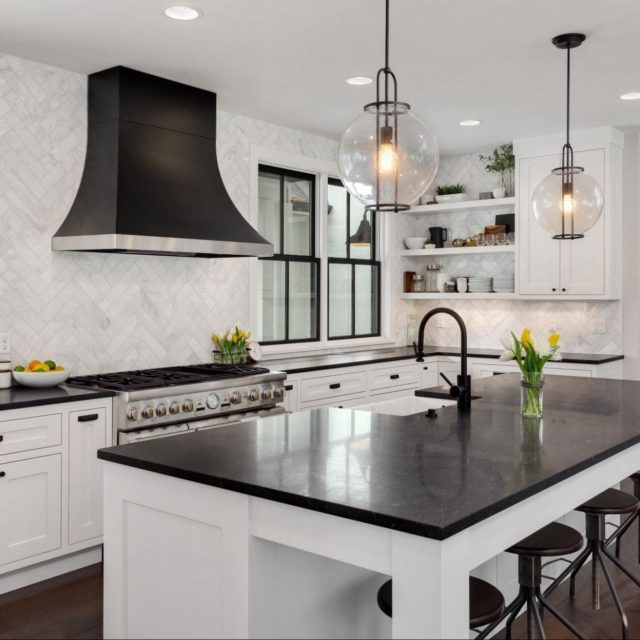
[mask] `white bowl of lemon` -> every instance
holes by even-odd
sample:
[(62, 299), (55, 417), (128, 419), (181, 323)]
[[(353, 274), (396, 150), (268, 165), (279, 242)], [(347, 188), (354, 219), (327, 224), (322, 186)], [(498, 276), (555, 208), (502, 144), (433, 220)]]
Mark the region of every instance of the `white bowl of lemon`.
[(62, 366), (57, 364), (51, 360), (42, 361), (38, 360), (32, 360), (26, 367), (21, 365), (16, 366), (12, 372), (14, 380), (20, 384), (28, 387), (37, 388), (43, 388), (56, 386), (65, 382), (69, 376), (69, 372)]

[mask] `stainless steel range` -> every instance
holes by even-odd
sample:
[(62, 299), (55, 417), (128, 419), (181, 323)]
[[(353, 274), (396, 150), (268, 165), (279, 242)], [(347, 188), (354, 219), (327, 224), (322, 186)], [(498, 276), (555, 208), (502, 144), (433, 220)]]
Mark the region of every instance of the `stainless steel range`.
[(264, 368), (242, 365), (201, 364), (195, 365), (72, 377), (66, 383), (76, 387), (108, 389), (116, 392), (113, 407), (113, 443), (121, 444), (238, 423), (260, 417), (287, 413), (282, 404), (285, 393), (283, 382), (287, 375), (283, 372), (272, 372)]

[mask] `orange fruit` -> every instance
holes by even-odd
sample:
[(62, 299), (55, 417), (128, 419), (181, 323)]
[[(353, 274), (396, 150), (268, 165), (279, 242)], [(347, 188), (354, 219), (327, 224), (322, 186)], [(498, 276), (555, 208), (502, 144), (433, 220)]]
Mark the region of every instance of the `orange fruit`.
[(31, 370), (35, 369), (35, 367), (43, 363), (40, 361), (36, 359), (29, 362), (27, 369)]

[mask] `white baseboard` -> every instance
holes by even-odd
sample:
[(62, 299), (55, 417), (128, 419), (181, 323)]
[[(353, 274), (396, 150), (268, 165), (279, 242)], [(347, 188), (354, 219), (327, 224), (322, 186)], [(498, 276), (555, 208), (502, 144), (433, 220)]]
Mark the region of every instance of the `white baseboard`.
[(98, 546), (59, 558), (28, 567), (0, 576), (0, 594), (2, 594), (85, 567), (102, 561), (102, 547)]

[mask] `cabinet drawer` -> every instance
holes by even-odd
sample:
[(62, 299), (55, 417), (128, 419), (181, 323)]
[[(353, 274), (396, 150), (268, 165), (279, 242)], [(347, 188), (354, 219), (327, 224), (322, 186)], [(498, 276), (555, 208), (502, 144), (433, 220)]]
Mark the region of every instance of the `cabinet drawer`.
[(302, 410), (311, 410), (311, 409), (327, 407), (332, 408), (350, 408), (362, 405), (366, 402), (366, 395), (363, 395), (344, 397), (321, 401), (302, 407)]
[(389, 367), (384, 369), (370, 370), (368, 373), (368, 385), (369, 391), (392, 389), (396, 387), (418, 386), (419, 382), (419, 371), (416, 365)]
[(0, 455), (25, 451), (60, 445), (61, 439), (62, 416), (58, 413), (49, 415), (37, 416), (5, 421), (0, 421)]
[(366, 371), (358, 371), (302, 380), (300, 384), (300, 390), (299, 399), (301, 404), (342, 396), (362, 393), (366, 392)]

